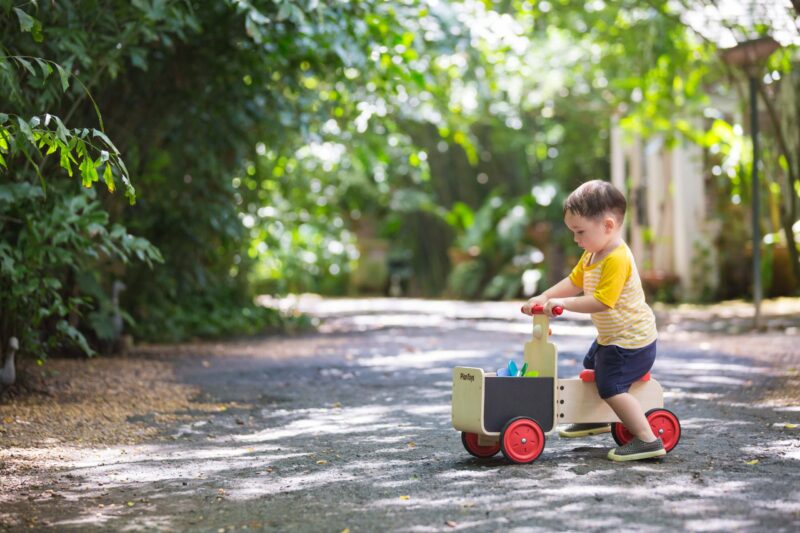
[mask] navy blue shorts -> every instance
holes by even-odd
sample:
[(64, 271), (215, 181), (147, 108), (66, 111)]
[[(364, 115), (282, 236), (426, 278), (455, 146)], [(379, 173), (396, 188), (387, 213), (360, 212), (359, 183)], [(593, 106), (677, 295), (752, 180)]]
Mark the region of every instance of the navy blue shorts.
[(656, 357), (656, 341), (642, 348), (632, 349), (627, 349), (612, 345), (601, 345), (594, 341), (583, 361), (585, 369), (595, 369), (595, 379), (599, 394), (603, 400), (619, 394), (627, 392), (632, 384), (637, 381), (651, 369)]

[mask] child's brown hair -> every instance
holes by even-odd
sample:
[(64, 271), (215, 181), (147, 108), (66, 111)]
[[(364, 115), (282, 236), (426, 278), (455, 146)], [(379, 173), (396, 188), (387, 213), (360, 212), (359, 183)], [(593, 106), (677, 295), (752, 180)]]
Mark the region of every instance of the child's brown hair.
[(584, 183), (574, 190), (564, 202), (564, 214), (568, 212), (587, 218), (594, 219), (602, 217), (605, 213), (610, 212), (616, 216), (620, 222), (624, 219), (627, 207), (627, 203), (623, 194), (609, 182), (598, 180), (593, 180)]

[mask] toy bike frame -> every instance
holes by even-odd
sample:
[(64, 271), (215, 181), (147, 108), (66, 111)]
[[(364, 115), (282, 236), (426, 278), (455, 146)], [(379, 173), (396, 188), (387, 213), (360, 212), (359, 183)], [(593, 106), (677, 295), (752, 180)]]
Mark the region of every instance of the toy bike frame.
[[(539, 305), (533, 311), (533, 326), (532, 339), (524, 345), (524, 361), (530, 370), (538, 371), (538, 377), (498, 377), (496, 373), (470, 367), (457, 367), (453, 369), (452, 403), (452, 421), (454, 428), (462, 432), (462, 441), (469, 452), (478, 457), (491, 457), (502, 447), (505, 456), (515, 462), (529, 462), (536, 459), (544, 445), (544, 435), (553, 432), (558, 424), (579, 423), (612, 423), (612, 434), (617, 442), (622, 444), (632, 438), (608, 404), (600, 398), (591, 372), (587, 371), (583, 378), (559, 379), (557, 369), (557, 348), (550, 340), (549, 319)], [(668, 413), (671, 417), (665, 427), (651, 425), (657, 433), (673, 432), (674, 446), (680, 434), (680, 427), (676, 417), (663, 409), (663, 390), (659, 383), (648, 375), (646, 380), (634, 382), (629, 391), (640, 403), (650, 419), (650, 413)], [(506, 448), (504, 433), (513, 430), (520, 432), (520, 427), (509, 427), (519, 420), (528, 420), (521, 427), (527, 432), (520, 442), (524, 444), (537, 439), (542, 441), (537, 454), (532, 452), (517, 456)]]

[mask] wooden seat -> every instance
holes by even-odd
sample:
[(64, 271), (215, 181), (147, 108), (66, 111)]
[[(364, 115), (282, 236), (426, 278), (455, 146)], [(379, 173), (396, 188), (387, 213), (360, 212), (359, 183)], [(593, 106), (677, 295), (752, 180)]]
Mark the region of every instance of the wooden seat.
[[(585, 369), (579, 374), (580, 379), (584, 382), (595, 382), (595, 371), (590, 369)], [(651, 377), (650, 371), (641, 377), (639, 381), (649, 381)]]

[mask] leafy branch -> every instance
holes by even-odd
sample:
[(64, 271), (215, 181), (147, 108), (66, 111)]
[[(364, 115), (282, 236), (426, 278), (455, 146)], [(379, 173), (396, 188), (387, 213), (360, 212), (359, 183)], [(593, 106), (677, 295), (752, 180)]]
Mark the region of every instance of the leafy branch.
[[(116, 188), (114, 176), (118, 175), (124, 185), (125, 195), (131, 204), (135, 203), (135, 190), (130, 181), (128, 171), (118, 149), (105, 133), (101, 114), (95, 100), (84, 84), (61, 65), (53, 61), (37, 57), (14, 55), (0, 57), (0, 66), (15, 64), (33, 77), (46, 82), (53, 73), (57, 71), (61, 91), (65, 93), (69, 89), (71, 77), (79, 84), (92, 103), (100, 129), (78, 128), (68, 129), (60, 117), (47, 113), (42, 116), (24, 117), (11, 113), (0, 113), (0, 167), (8, 172), (8, 159), (21, 155), (32, 165), (41, 182), (42, 187), (46, 192), (46, 182), (41, 171), (50, 155), (59, 152), (59, 166), (73, 177), (73, 165), (77, 166), (82, 179), (83, 186), (89, 188), (102, 177), (109, 191), (114, 192)], [(12, 92), (21, 92), (16, 83), (10, 83)], [(39, 66), (39, 72), (33, 65)]]
[(110, 192), (117, 190), (114, 175), (119, 176), (124, 185), (125, 195), (133, 205), (135, 201), (135, 190), (128, 177), (129, 173), (116, 146), (101, 130), (85, 128), (68, 129), (58, 116), (48, 114), (26, 118), (13, 114), (0, 113), (0, 165), (3, 171), (8, 171), (8, 159), (21, 155), (33, 165), (42, 183), (42, 188), (46, 191), (46, 184), (39, 166), (35, 163), (34, 158), (43, 160), (58, 151), (59, 165), (70, 177), (74, 176), (73, 166), (77, 167), (84, 187), (91, 188), (101, 177)]

